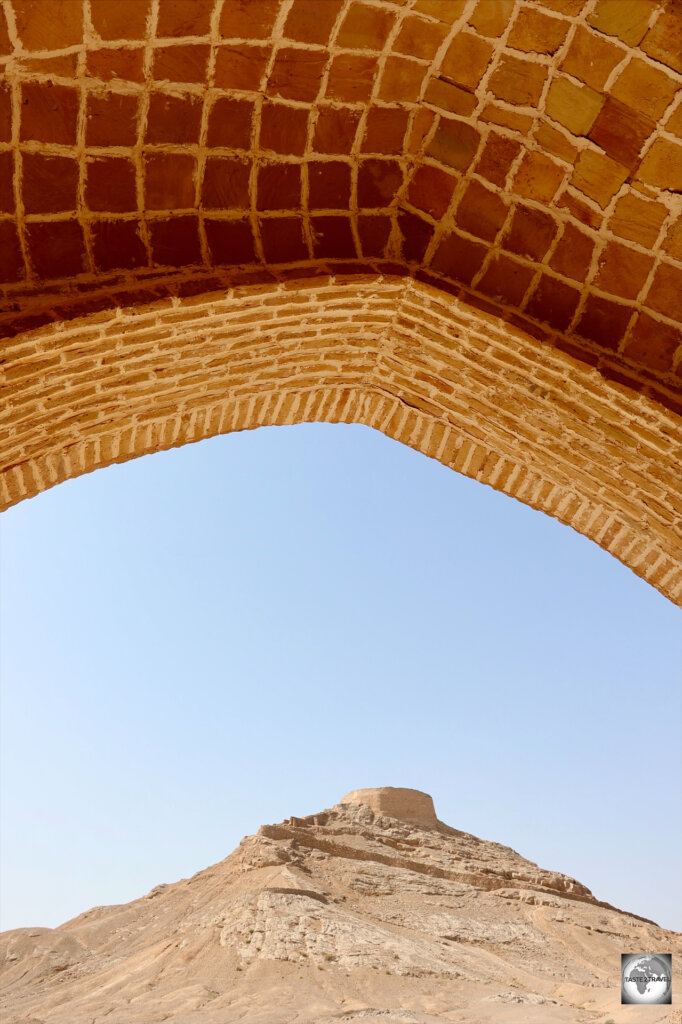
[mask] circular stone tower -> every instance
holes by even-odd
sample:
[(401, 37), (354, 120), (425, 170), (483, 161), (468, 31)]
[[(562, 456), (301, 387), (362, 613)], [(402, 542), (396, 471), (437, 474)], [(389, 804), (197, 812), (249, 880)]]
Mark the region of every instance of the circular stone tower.
[(341, 799), (340, 804), (363, 804), (369, 806), (374, 812), (398, 819), (421, 824), (436, 824), (437, 820), (432, 797), (424, 792), (408, 788), (381, 787), (353, 790)]

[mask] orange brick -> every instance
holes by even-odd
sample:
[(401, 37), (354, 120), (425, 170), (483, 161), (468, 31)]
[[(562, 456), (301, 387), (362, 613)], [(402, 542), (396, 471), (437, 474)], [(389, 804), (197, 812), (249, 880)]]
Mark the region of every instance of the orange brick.
[(615, 98), (654, 119), (659, 119), (675, 97), (677, 90), (677, 83), (661, 69), (652, 66), (639, 58), (634, 58), (621, 73), (611, 91)]
[(337, 45), (354, 49), (368, 49), (376, 51), (381, 51), (388, 37), (395, 19), (393, 12), (365, 4), (357, 0), (350, 5), (337, 37)]
[(678, 142), (674, 143), (665, 139), (658, 139), (653, 145), (644, 158), (637, 173), (638, 179), (656, 187), (677, 192), (682, 191), (682, 147)]
[(552, 81), (547, 96), (545, 110), (551, 119), (561, 124), (575, 135), (582, 136), (587, 135), (604, 103), (604, 96), (585, 85), (579, 85), (567, 78), (557, 76)]
[(599, 271), (594, 283), (597, 288), (625, 299), (635, 299), (641, 290), (655, 261), (652, 256), (643, 254), (618, 242), (609, 242), (599, 259)]
[(393, 46), (393, 51), (431, 61), (448, 31), (442, 23), (428, 22), (418, 16), (408, 16), (403, 22), (398, 36)]
[(619, 47), (586, 29), (579, 25), (568, 51), (560, 68), (596, 90), (601, 91), (607, 79), (615, 67), (625, 57), (625, 52)]
[(480, 120), (486, 122), (509, 128), (514, 131), (526, 136), (531, 131), (534, 122), (532, 116), (515, 111), (511, 111), (501, 105), (488, 103), (480, 115)]
[(599, 0), (595, 9), (587, 19), (589, 24), (600, 31), (608, 35), (616, 36), (629, 45), (636, 46), (642, 39), (646, 31), (652, 11), (650, 0)]
[(604, 209), (621, 186), (628, 177), (628, 170), (624, 167), (604, 154), (588, 149), (580, 152), (571, 180), (571, 184), (585, 195), (597, 202), (600, 207)]
[(425, 101), (441, 109), (456, 114), (467, 116), (471, 114), (476, 105), (476, 99), (470, 92), (443, 79), (433, 77), (428, 84), (425, 96)]
[(498, 38), (506, 28), (514, 8), (514, 0), (496, 0), (496, 2), (478, 3), (468, 23), (482, 35), (494, 38)]
[(568, 32), (569, 23), (562, 19), (551, 17), (538, 10), (524, 8), (519, 11), (511, 29), (507, 45), (515, 49), (550, 54), (554, 54), (562, 44)]
[(450, 45), (441, 65), (441, 76), (463, 86), (473, 92), (478, 85), (492, 55), (492, 46), (487, 42), (473, 33), (467, 32), (460, 32), (455, 37)]
[(682, 271), (671, 264), (662, 262), (656, 270), (653, 281), (646, 299), (645, 304), (652, 309), (666, 316), (679, 322), (682, 318)]
[(679, 5), (670, 5), (663, 8), (659, 17), (652, 28), (645, 36), (641, 46), (644, 51), (655, 60), (659, 61), (678, 72), (682, 72), (682, 12)]
[(595, 244), (593, 239), (569, 222), (565, 225), (563, 235), (556, 246), (549, 264), (556, 272), (574, 280), (583, 282), (586, 278), (590, 267)]
[(548, 202), (552, 200), (563, 179), (565, 170), (544, 154), (539, 152), (527, 152), (524, 156), (520, 166), (517, 171), (512, 184), (513, 191), (518, 195), (544, 202)]
[(389, 101), (407, 103), (416, 102), (419, 98), (426, 69), (424, 65), (411, 60), (395, 56), (389, 56), (385, 63), (379, 90), (379, 98)]
[(610, 229), (620, 237), (634, 241), (646, 247), (653, 247), (668, 211), (666, 207), (659, 203), (647, 200), (632, 193), (629, 193), (618, 200), (614, 213), (609, 223)]
[(653, 121), (612, 97), (608, 97), (588, 135), (610, 157), (630, 170), (638, 163), (639, 154), (655, 128)]
[(664, 372), (670, 370), (674, 357), (679, 349), (681, 340), (680, 329), (661, 322), (645, 313), (641, 313), (628, 338), (625, 349), (625, 354), (628, 358), (642, 363), (652, 369)]
[(413, 9), (415, 12), (424, 14), (434, 18), (446, 24), (452, 24), (460, 17), (466, 4), (466, 0), (417, 0)]
[(459, 227), (473, 235), (489, 241), (493, 240), (506, 219), (507, 211), (507, 205), (498, 195), (485, 187), (477, 181), (473, 181), (469, 185), (459, 204), (456, 215), (456, 220)]
[(547, 68), (532, 61), (523, 60), (510, 55), (503, 54), (489, 81), (489, 89), (495, 96), (512, 104), (524, 106), (537, 106), (548, 72)]

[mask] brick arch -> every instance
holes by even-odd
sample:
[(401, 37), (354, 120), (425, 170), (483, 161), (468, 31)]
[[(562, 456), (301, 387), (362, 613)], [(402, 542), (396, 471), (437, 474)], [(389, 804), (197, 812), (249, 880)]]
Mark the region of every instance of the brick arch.
[(680, 595), (677, 467), (661, 453), (675, 449), (676, 416), (641, 394), (636, 400), (584, 363), (428, 285), (402, 276), (336, 275), (232, 287), (102, 312), (61, 325), (38, 328), (16, 343), (16, 359), (9, 352), (8, 372), (15, 384), (16, 429), (8, 456), (11, 466), (0, 478), (3, 503), (10, 504), (66, 479), (109, 464), (222, 433), (265, 425), (317, 421), (365, 423), (461, 472), (552, 515), (590, 537), (671, 598)]
[[(226, 409), (217, 428), (202, 403), (211, 389), (239, 405), (238, 426), (278, 421), (292, 389), (274, 354), (261, 353), (248, 410), (229, 372), (211, 363), (174, 398), (166, 385), (187, 355), (200, 367), (204, 348), (227, 343), (209, 310), (217, 308), (239, 341), (238, 303), (247, 295), (265, 324), (285, 322), (288, 307), (317, 308), (304, 281), (318, 281), (328, 303), (316, 326), (290, 324), (285, 338), (299, 384), (310, 373), (309, 395), (295, 416), (331, 418), (331, 391), (355, 393), (348, 416), (399, 434), (387, 410), (397, 401), (443, 448), (414, 425), (402, 439), (577, 526), (667, 593), (679, 595), (675, 426), (681, 410), (680, 269), (682, 265), (680, 102), (680, 0), (184, 0), (3, 0), (0, 23), (0, 346), (5, 430), (1, 444), (5, 504), (87, 468), (158, 447), (183, 439), (231, 424)], [(450, 380), (441, 352), (465, 337), (482, 364), (495, 352), (495, 376), (464, 361), (461, 380)], [(505, 480), (494, 458), (510, 460), (519, 468)], [(386, 325), (386, 301), (399, 303), (400, 318)], [(337, 357), (336, 384), (318, 379)], [(149, 385), (149, 406), (141, 411), (137, 398)], [(329, 323), (328, 349), (317, 349)], [(353, 294), (360, 305), (342, 314)], [(185, 316), (193, 337), (179, 331)]]

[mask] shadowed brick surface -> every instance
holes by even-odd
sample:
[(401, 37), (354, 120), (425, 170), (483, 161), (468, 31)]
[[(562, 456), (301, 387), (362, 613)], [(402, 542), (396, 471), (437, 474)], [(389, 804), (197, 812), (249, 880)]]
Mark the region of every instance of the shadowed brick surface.
[[(491, 319), (526, 337), (535, 357), (576, 359), (595, 385), (629, 397), (621, 415), (641, 403), (653, 420), (679, 412), (682, 353), (680, 338), (680, 192), (682, 181), (680, 32), (682, 8), (678, 0), (349, 0), (82, 0), (2, 0), (0, 20), (0, 330), (4, 337), (3, 365), (20, 353), (6, 382), (7, 459), (17, 480), (37, 452), (27, 440), (41, 408), (53, 408), (49, 388), (30, 414), (12, 412), (23, 351), (29, 373), (36, 332), (64, 370), (71, 321), (148, 304), (188, 289), (211, 291), (206, 281), (283, 282), (320, 273), (349, 283), (378, 280), (419, 280), (442, 299), (477, 311), (483, 333)], [(379, 385), (358, 355), (343, 364), (363, 394)], [(41, 470), (43, 483), (12, 484), (6, 503), (70, 474)], [(60, 381), (65, 393), (101, 392), (106, 376)], [(420, 343), (412, 338), (403, 380), (419, 381)], [(656, 451), (663, 467), (675, 464), (673, 434)], [(425, 369), (423, 386), (447, 395), (450, 385)], [(91, 429), (71, 406), (71, 430)], [(307, 326), (291, 326), (305, 352)], [(633, 451), (608, 456), (629, 466)]]

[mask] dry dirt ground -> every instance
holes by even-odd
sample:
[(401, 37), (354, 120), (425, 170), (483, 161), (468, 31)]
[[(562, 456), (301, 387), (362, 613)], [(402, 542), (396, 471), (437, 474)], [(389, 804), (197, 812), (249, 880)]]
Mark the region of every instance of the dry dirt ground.
[(345, 802), (318, 814), (260, 828), (223, 861), (186, 880), (160, 886), (128, 905), (95, 908), (55, 929), (20, 929), (0, 934), (1, 1024), (48, 1024), (192, 1022), (282, 1024), (286, 1022), (402, 1022), (514, 1022), (519, 1024), (681, 1021), (679, 971), (673, 981), (673, 1006), (620, 1006), (620, 953), (672, 952), (676, 969), (682, 959), (681, 936), (596, 901), (587, 888), (563, 875), (541, 869), (507, 847), (452, 829), (428, 815), (401, 814), (401, 804), (367, 796), (365, 802)]

